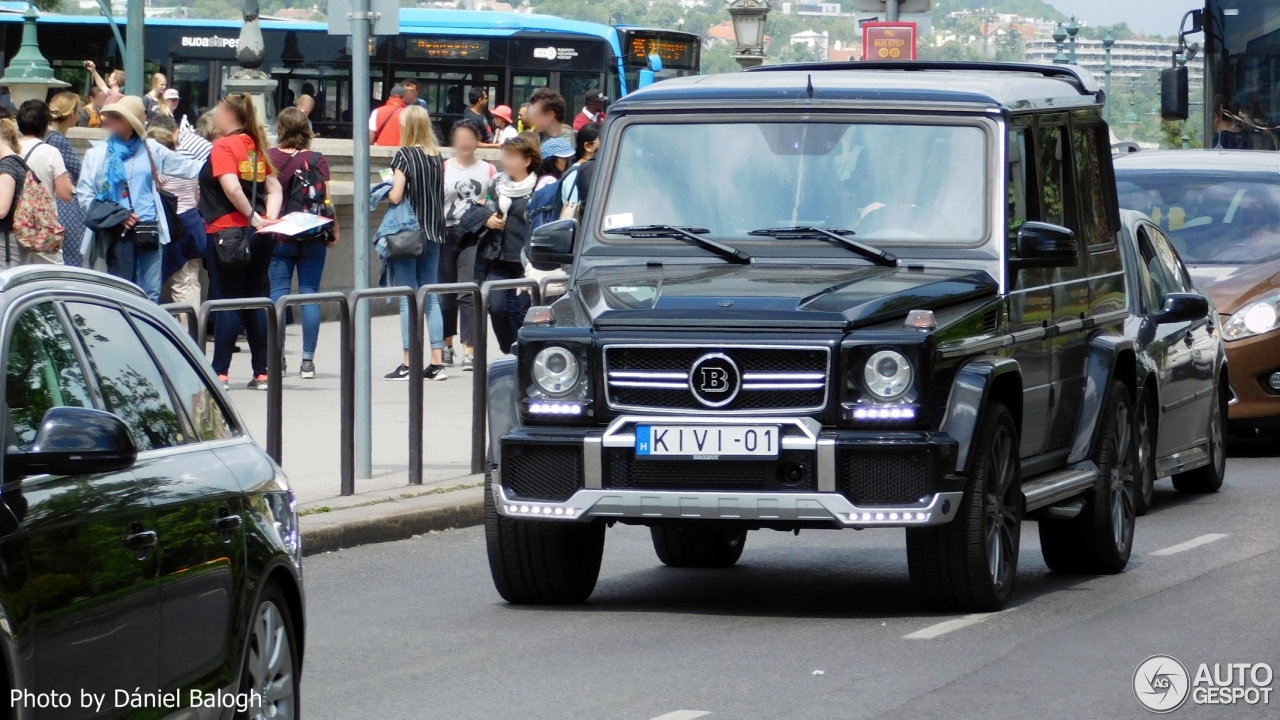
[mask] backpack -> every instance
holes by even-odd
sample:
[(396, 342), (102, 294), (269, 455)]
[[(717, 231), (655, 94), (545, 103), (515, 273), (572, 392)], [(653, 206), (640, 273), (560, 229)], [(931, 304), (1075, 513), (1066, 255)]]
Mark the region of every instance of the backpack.
[(527, 229), (529, 233), (545, 224), (561, 219), (563, 205), (559, 179), (554, 182), (550, 183), (535, 191), (528, 202), (526, 213)]
[[(334, 218), (333, 206), (328, 202), (327, 181), (319, 169), (320, 154), (315, 151), (304, 157), (301, 153), (290, 160), (287, 167), (292, 167), (293, 171), (288, 177), (284, 202), (284, 213), (301, 212), (329, 218)], [(323, 234), (326, 230), (320, 230), (317, 234)]]
[[(43, 253), (57, 253), (61, 248), (65, 238), (65, 231), (59, 221), (56, 205), (52, 195), (28, 167), (23, 187), (14, 202), (12, 236), (18, 245), (30, 252)], [(38, 142), (22, 158), (24, 164), (33, 151), (44, 143)]]

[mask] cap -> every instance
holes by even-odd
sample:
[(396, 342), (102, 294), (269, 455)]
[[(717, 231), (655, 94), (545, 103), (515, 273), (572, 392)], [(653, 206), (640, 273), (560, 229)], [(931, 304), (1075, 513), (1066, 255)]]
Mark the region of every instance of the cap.
[(541, 158), (545, 160), (553, 158), (572, 158), (576, 153), (570, 142), (562, 137), (554, 137), (546, 140), (541, 146)]
[(492, 115), (503, 120), (509, 124), (513, 122), (512, 117), (512, 108), (506, 105), (498, 105), (490, 110)]
[(165, 91), (163, 96), (165, 100), (179, 100), (180, 96), (179, 91), (175, 88), (170, 88)]
[(403, 97), (405, 93), (404, 87), (399, 84), (395, 84), (390, 91), (391, 96)]
[(590, 89), (585, 96), (585, 102), (591, 102), (598, 101), (603, 103), (608, 101), (608, 97), (599, 89)]

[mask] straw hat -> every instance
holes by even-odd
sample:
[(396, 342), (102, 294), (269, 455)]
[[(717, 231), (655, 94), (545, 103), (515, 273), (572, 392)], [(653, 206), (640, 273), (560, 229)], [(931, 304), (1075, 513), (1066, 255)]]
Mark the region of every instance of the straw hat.
[(117, 101), (102, 107), (101, 114), (115, 114), (129, 122), (139, 137), (146, 137), (145, 127), (146, 113), (143, 101), (135, 96), (123, 96)]

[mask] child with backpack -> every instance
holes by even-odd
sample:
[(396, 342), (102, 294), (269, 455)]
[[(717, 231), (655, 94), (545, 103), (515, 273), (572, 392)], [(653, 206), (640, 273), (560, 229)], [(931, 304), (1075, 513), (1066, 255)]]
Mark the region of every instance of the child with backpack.
[(19, 153), (21, 136), (15, 121), (6, 117), (0, 121), (0, 232), (3, 236), (5, 248), (0, 255), (0, 266), (7, 267), (29, 264), (54, 263), (53, 258), (59, 258), (64, 236), (52, 195), (45, 189)]
[[(268, 151), (277, 169), (284, 196), (282, 215), (301, 211), (335, 220), (313, 234), (297, 236), (277, 236), (275, 251), (269, 267), (270, 294), (273, 301), (290, 293), (296, 272), (299, 294), (319, 292), (327, 250), (339, 241), (339, 233), (328, 183), (330, 178), (329, 166), (323, 154), (309, 150), (313, 136), (307, 116), (299, 108), (291, 107), (281, 111), (277, 119), (278, 146)], [(319, 305), (310, 304), (301, 306), (303, 336), (303, 348), (300, 377), (304, 379), (314, 379), (316, 375), (314, 359), (321, 316)]]

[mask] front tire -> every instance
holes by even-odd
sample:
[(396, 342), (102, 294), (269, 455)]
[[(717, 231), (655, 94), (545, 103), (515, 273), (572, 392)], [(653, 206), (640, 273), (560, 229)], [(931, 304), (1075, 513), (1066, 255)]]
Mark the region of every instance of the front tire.
[(300, 657), (297, 647), (296, 627), (287, 601), (278, 584), (269, 583), (265, 587), (253, 614), (241, 677), (240, 693), (258, 692), (262, 697), (261, 706), (249, 707), (246, 713), (237, 713), (235, 717), (250, 720), (294, 720), (300, 716), (299, 703)]
[(1017, 569), (1023, 507), (1022, 491), (1020, 486), (1017, 430), (1010, 412), (1000, 403), (992, 402), (986, 409), (972, 448), (973, 452), (966, 491), (952, 522), (938, 527), (914, 528), (907, 530), (908, 560), (912, 584), (932, 608), (951, 611), (997, 611), (1003, 608), (1012, 595)]
[(1190, 494), (1214, 493), (1220, 490), (1225, 476), (1226, 455), (1225, 450), (1225, 419), (1227, 415), (1227, 405), (1225, 393), (1219, 393), (1217, 400), (1214, 404), (1210, 414), (1209, 437), (1209, 447), (1210, 461), (1208, 465), (1187, 472), (1174, 475), (1172, 479), (1174, 487), (1179, 493)]
[(495, 587), (505, 601), (515, 604), (574, 604), (584, 602), (592, 593), (597, 581), (604, 547), (605, 527), (599, 520), (583, 523), (563, 521), (517, 520), (498, 515), (491, 478), (486, 476), (485, 524), (488, 559)]
[(1126, 386), (1113, 380), (1102, 412), (1093, 461), (1098, 470), (1093, 489), (1084, 496), (1085, 505), (1077, 517), (1070, 520), (1044, 519), (1038, 522), (1043, 558), (1052, 571), (1063, 573), (1090, 573), (1113, 574), (1121, 572), (1126, 566), (1131, 553), (1136, 514), (1134, 500), (1137, 454), (1134, 439), (1133, 405)]
[(682, 568), (721, 568), (733, 566), (739, 559), (744, 549), (747, 530), (713, 526), (707, 527), (684, 524), (680, 525), (657, 525), (650, 528), (653, 545), (658, 558), (667, 566)]

